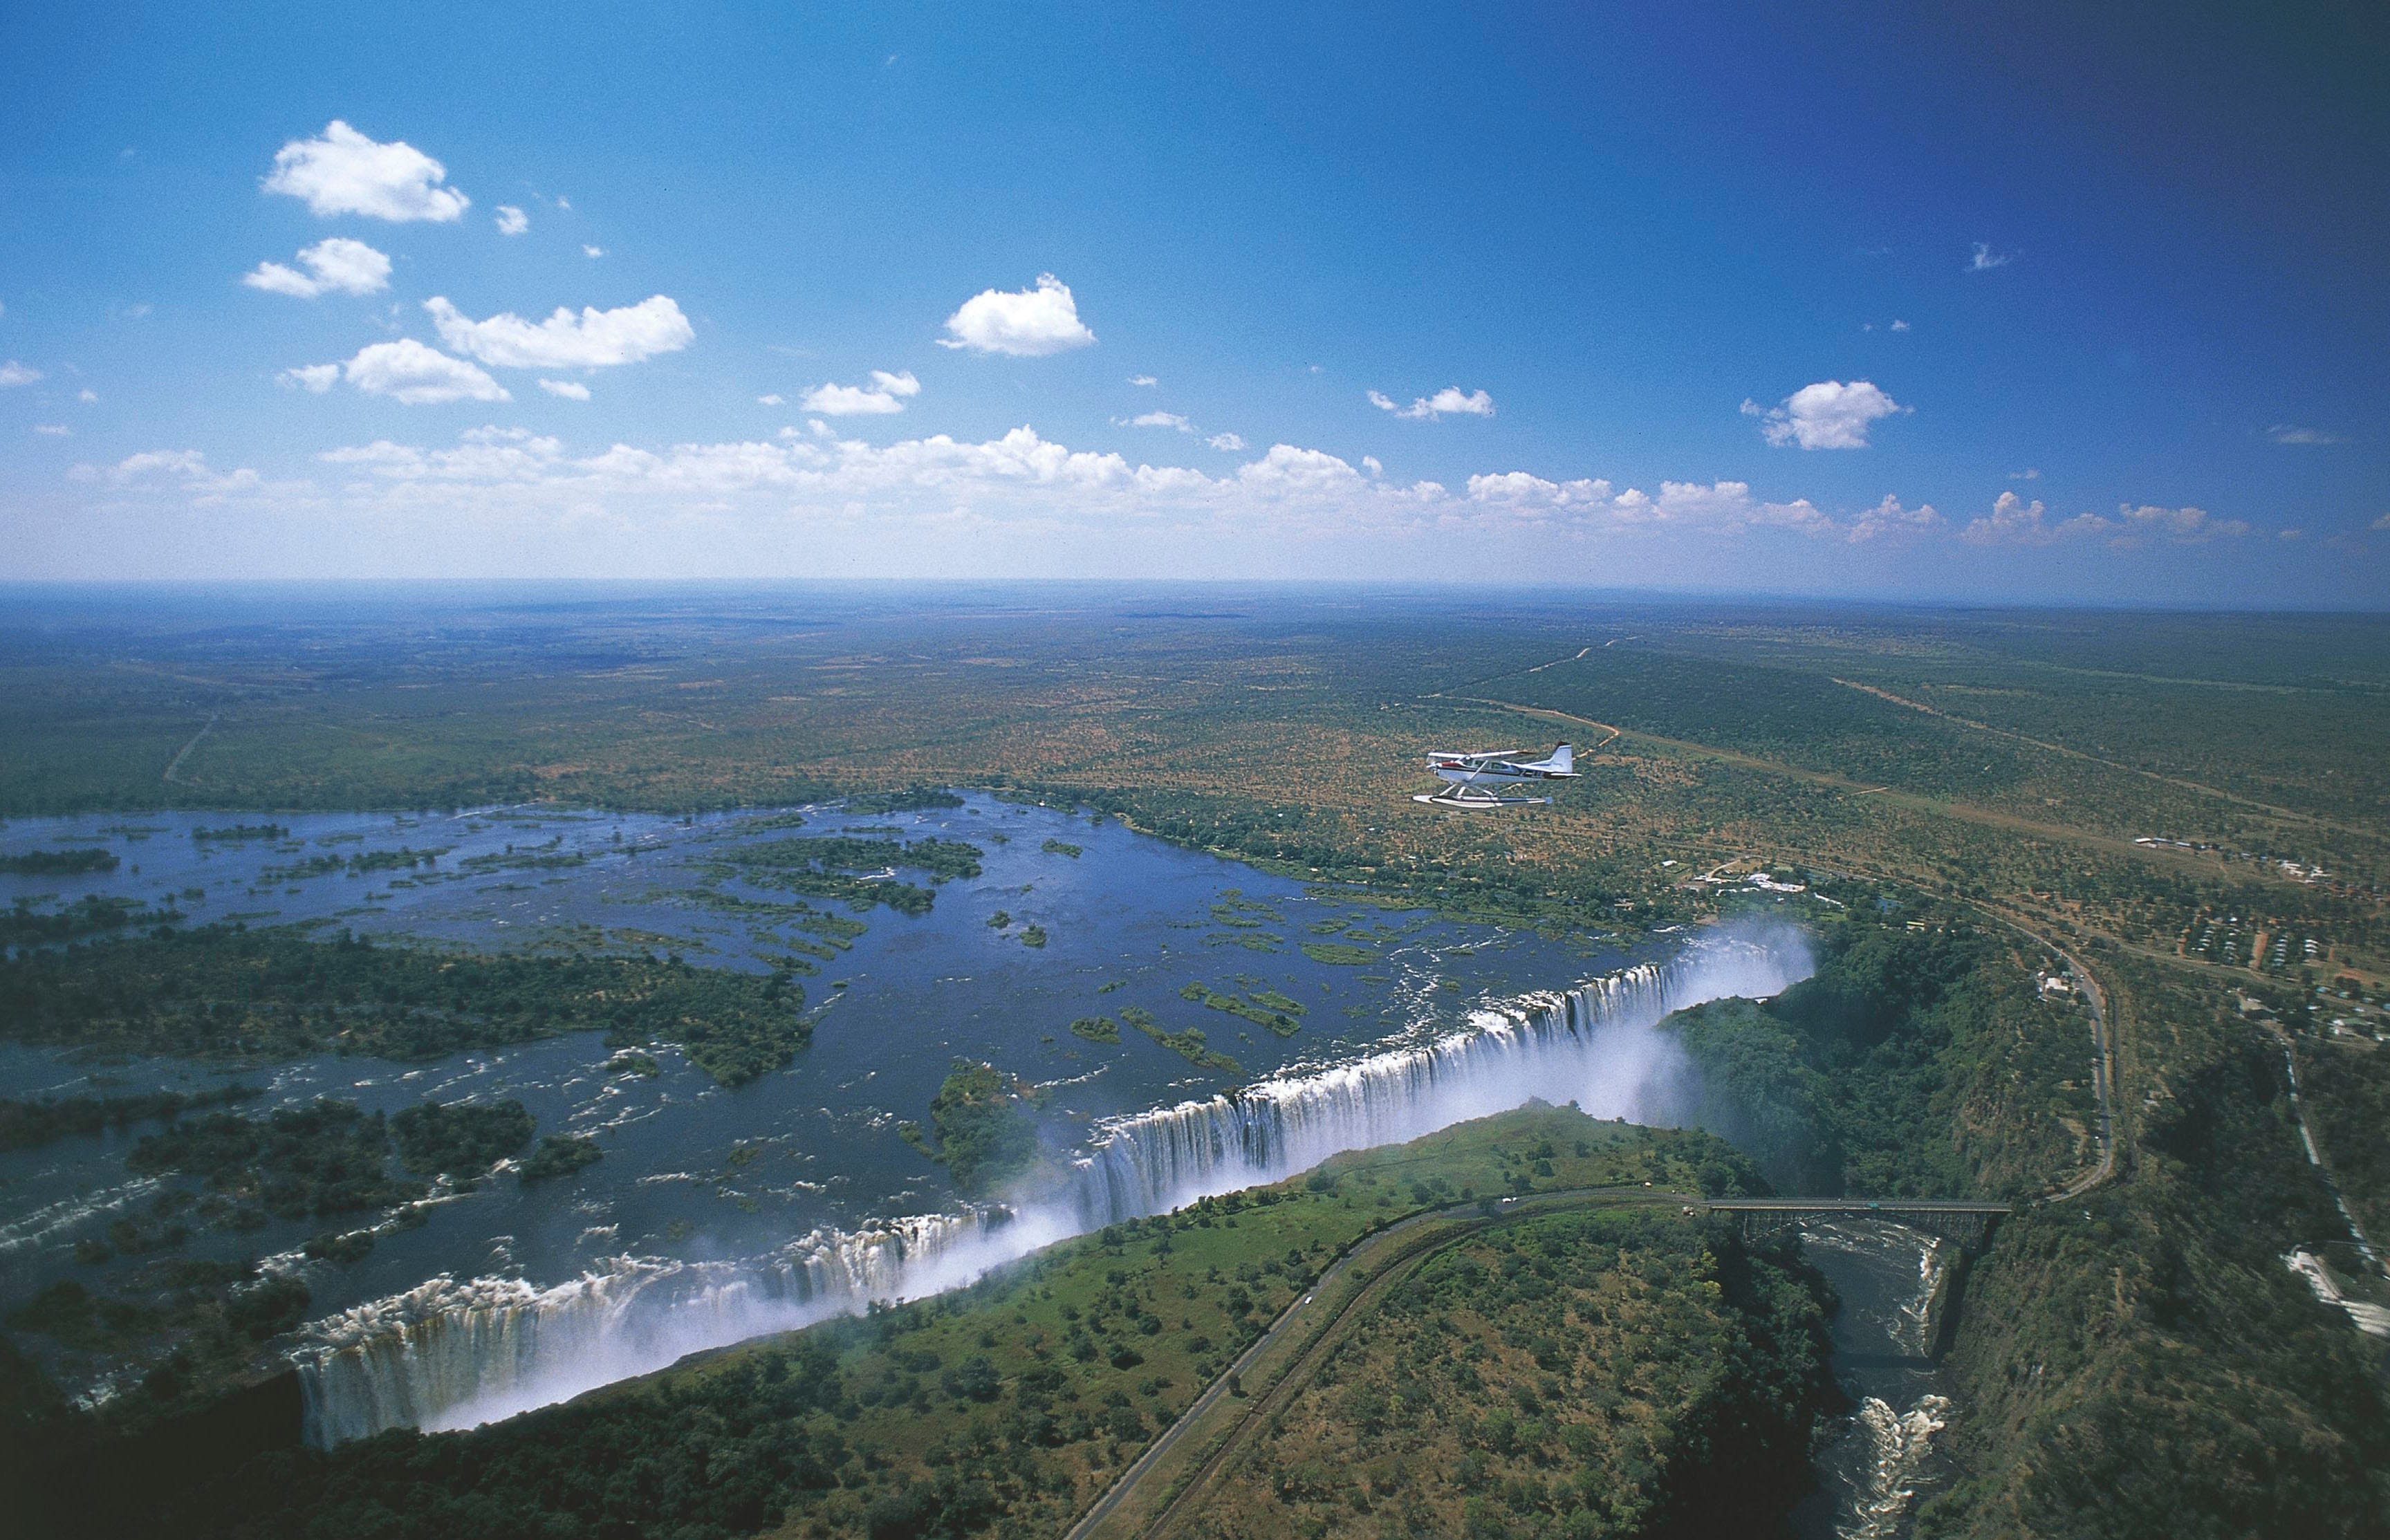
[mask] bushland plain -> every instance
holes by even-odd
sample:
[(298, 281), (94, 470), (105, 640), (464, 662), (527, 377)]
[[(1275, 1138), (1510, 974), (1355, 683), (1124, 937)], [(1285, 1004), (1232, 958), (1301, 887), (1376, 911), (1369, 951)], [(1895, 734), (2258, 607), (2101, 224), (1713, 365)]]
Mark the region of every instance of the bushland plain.
[[(1675, 1027), (1712, 1069), (1704, 1120), (1740, 1136), (1777, 1181), (1970, 1190), (2027, 1200), (1973, 1269), (1948, 1362), (1969, 1411), (1954, 1427), (1956, 1478), (1916, 1519), (1931, 1534), (2374, 1534), (2390, 1503), (2383, 1350), (2281, 1262), (2310, 1247), (2362, 1274), (2331, 1200), (2335, 1174), (2359, 1218), (2382, 1214), (2384, 885), (2390, 873), (2390, 623), (2369, 617), (1920, 610), (1354, 593), (1058, 589), (289, 594), (12, 595), (0, 622), (0, 808), (12, 815), (84, 809), (405, 807), (526, 799), (666, 809), (756, 805), (916, 785), (973, 785), (1110, 812), (1163, 838), (1451, 911), (1544, 926), (1637, 930), (1778, 905), (1754, 872), (1833, 898), (1855, 921), (1825, 938), (1837, 1009), (1715, 1009)], [(959, 1458), (805, 1504), (777, 1486), (743, 1508), (704, 1508), (721, 1471), (674, 1477), (688, 1533), (752, 1534), (785, 1523), (888, 1533), (1040, 1532), (1078, 1498), (1016, 1471), (1014, 1495), (987, 1509), (944, 1476), (1034, 1445), (963, 1419)], [(1384, 1491), (1337, 1510), (1261, 1463), (1255, 1488), (1307, 1526), (1515, 1533), (1638, 1533), (1665, 1515), (1557, 1498), (1548, 1465), (1467, 1492)], [(1542, 745), (1568, 738), (1587, 776), (1548, 806), (1463, 818), (1411, 803), (1424, 751)], [(507, 1428), (333, 1456), (316, 1518), (331, 1521), (353, 1461), (400, 1457), (463, 1502), (478, 1463), (536, 1434)], [(2049, 1003), (2061, 952), (2104, 998), (2110, 1129), (2103, 1143), (2083, 1012)], [(630, 1443), (659, 1442), (699, 1391), (676, 1381), (598, 1402)], [(1017, 1277), (965, 1303), (991, 1367), (1021, 1349)], [(1368, 1407), (1325, 1401), (1290, 1420), (1290, 1470), (1338, 1445)], [(1122, 1457), (1193, 1390), (1198, 1354), (1145, 1401), (1132, 1376)], [(236, 1527), (313, 1456), (258, 1468), (217, 1521)], [(12, 1415), (70, 1443), (91, 1433), (28, 1391)], [(861, 1352), (858, 1326), (771, 1352)], [(1613, 1469), (1561, 1440), (1548, 1454), (1570, 1471)], [(2304, 1155), (2292, 1063), (2323, 1164)], [(1724, 1242), (1635, 1237), (1667, 1254)], [(1469, 1328), (1500, 1341), (1499, 1303)]]

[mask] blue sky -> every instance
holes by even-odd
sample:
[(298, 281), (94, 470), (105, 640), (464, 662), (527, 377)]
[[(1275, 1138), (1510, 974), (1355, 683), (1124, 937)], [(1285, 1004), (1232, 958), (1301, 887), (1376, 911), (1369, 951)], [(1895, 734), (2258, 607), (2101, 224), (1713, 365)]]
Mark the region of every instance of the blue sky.
[(2384, 25), (2364, 9), (2088, 18), (2084, 6), (1257, 7), (576, 8), (570, 22), (422, 5), (328, 19), (321, 8), (15, 7), (0, 26), (0, 577), (624, 576), (1148, 576), (1435, 578), (1954, 598), (2382, 605), (2390, 596), (2390, 134)]

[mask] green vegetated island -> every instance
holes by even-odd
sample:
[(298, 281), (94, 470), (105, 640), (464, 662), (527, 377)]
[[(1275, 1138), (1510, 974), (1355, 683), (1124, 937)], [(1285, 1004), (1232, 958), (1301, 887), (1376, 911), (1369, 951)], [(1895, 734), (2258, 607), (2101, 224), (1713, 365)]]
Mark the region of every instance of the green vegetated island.
[(0, 963), (0, 1039), (117, 1054), (161, 1054), (217, 1062), (264, 1063), (328, 1051), (414, 1061), (578, 1030), (602, 1029), (617, 1047), (670, 1042), (718, 1081), (734, 1086), (785, 1064), (809, 1039), (803, 987), (786, 974), (745, 974), (639, 955), (563, 956), (440, 951), (345, 936), (325, 942), (296, 929), (211, 925), (85, 942), (56, 949), (21, 948)]
[[(1587, 1182), (2003, 1198), (2018, 1205), (1969, 1271), (1944, 1367), (1960, 1410), (1943, 1437), (1953, 1475), (1913, 1517), (1924, 1536), (2376, 1535), (2390, 1501), (2384, 1346), (2283, 1263), (2303, 1249), (2355, 1299), (2371, 1287), (2332, 1199), (2390, 1228), (2383, 1007), (2390, 978), (2390, 624), (2375, 617), (1882, 611), (1715, 604), (1273, 601), (1244, 619), (1125, 617), (1109, 597), (908, 610), (816, 596), (522, 618), (468, 661), (426, 660), (410, 613), (364, 605), (287, 657), (223, 639), (203, 603), (88, 631), (0, 616), (0, 815), (101, 809), (414, 806), (520, 799), (681, 810), (877, 798), (891, 814), (965, 785), (1082, 809), (1308, 882), (1339, 902), (1613, 933), (1798, 910), (1818, 926), (1818, 977), (1771, 1002), (1721, 1001), (1666, 1023), (1701, 1072), (1686, 1114), (1719, 1137), (1487, 1124), (1295, 1182), (1055, 1248), (959, 1295), (739, 1349), (477, 1433), (384, 1437), (311, 1455), (226, 1385), (305, 1305), (272, 1280), (175, 1250), (212, 1189), (228, 1207), (482, 1175), (421, 1175), (337, 1112), (293, 1129), (225, 1107), (57, 1106), (0, 1115), (26, 1139), (250, 1121), (259, 1153), (177, 1168), (190, 1212), (126, 1216), (151, 1286), (141, 1298), (49, 1297), (7, 1317), (0, 1467), (27, 1495), (7, 1509), (66, 1533), (1029, 1534), (1060, 1532), (1343, 1245), (1400, 1215)], [(1208, 1477), (1214, 1534), (1652, 1535), (1758, 1522), (1702, 1503), (1781, 1504), (1818, 1405), (1818, 1291), (1800, 1265), (1665, 1205), (1541, 1214), (1471, 1232), (1375, 1296), (1366, 1322)], [(0, 1028), (23, 1041), (252, 1063), (328, 1048), (403, 1056), (593, 1025), (648, 1059), (670, 1044), (728, 1081), (780, 1064), (804, 1042), (799, 943), (778, 986), (643, 956), (493, 960), (452, 992), (426, 952), (176, 925), (171, 902), (33, 899), (0, 917), (1, 970)], [(856, 834), (720, 864), (700, 902), (754, 914), (833, 954), (866, 909), (924, 903), (971, 857), (936, 842)], [(1465, 819), (1413, 809), (1392, 782), (1426, 747), (1569, 737), (1587, 773), (1551, 805)], [(1022, 1170), (1034, 1102), (1004, 1065), (960, 1065), (916, 1131), (925, 1150), (997, 1188)], [(166, 1331), (185, 1348), (96, 1414), (68, 1410), (13, 1344)], [(1242, 1073), (1195, 1024), (1127, 1007), (1067, 1023), (1079, 1042)], [(1201, 943), (1272, 954), (1295, 939), (1267, 904), (1226, 893)], [(1376, 966), (1400, 929), (1336, 924), (1296, 942), (1317, 963)], [(1201, 984), (1188, 1011), (1264, 1027), (1280, 1004)], [(277, 1185), (284, 1137), (339, 1158), (315, 1185)], [(2111, 1123), (2104, 1140), (2082, 979), (2100, 991)]]

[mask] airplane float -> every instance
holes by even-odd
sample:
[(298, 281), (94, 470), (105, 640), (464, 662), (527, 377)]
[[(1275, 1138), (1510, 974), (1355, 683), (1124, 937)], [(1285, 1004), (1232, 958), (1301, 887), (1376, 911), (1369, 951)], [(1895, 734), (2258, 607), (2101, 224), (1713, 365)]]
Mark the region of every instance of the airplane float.
[(1573, 747), (1563, 742), (1543, 760), (1526, 761), (1522, 751), (1431, 753), (1426, 766), (1447, 784), (1436, 792), (1414, 795), (1413, 801), (1440, 808), (1471, 810), (1548, 803), (1551, 797), (1511, 795), (1516, 788), (1544, 781), (1578, 778), (1573, 764)]

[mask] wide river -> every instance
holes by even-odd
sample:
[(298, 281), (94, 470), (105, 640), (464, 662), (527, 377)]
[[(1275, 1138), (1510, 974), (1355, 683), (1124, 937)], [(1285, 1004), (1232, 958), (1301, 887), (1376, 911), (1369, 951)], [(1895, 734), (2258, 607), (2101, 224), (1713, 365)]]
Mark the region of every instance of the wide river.
[[(760, 971), (824, 938), (736, 902), (787, 898), (723, 875), (726, 848), (803, 833), (967, 841), (983, 851), (981, 876), (944, 882), (926, 915), (874, 907), (803, 983), (818, 1018), (813, 1042), (786, 1070), (728, 1091), (667, 1051), (655, 1075), (621, 1072), (594, 1032), (412, 1065), (332, 1056), (244, 1069), (163, 1059), (93, 1063), (68, 1054), (0, 1045), (0, 1097), (93, 1095), (242, 1083), (266, 1090), (251, 1112), (329, 1096), (392, 1111), (420, 1100), (520, 1099), (544, 1132), (593, 1134), (605, 1158), (572, 1177), (529, 1187), (506, 1178), (428, 1204), (403, 1225), (368, 1213), (333, 1224), (379, 1228), (372, 1251), (350, 1264), (308, 1261), (299, 1249), (326, 1221), (275, 1221), (246, 1234), (199, 1227), (177, 1255), (263, 1259), (308, 1283), (316, 1319), (287, 1346), (307, 1390), (311, 1435), (322, 1442), (396, 1424), (463, 1427), (665, 1364), (683, 1353), (964, 1280), (987, 1264), (1100, 1221), (1296, 1171), (1336, 1149), (1404, 1138), (1537, 1096), (1628, 1118), (1666, 1099), (1672, 1050), (1648, 1030), (1667, 1010), (1723, 994), (1770, 995), (1807, 972), (1806, 952), (1790, 933), (1731, 942), (1666, 934), (1641, 943), (1451, 923), (1175, 847), (1108, 820), (973, 794), (958, 808), (860, 815), (828, 807), (675, 817), (500, 808), (448, 815), (148, 814), (15, 821), (0, 828), (0, 851), (109, 849), (116, 870), (71, 877), (0, 876), (0, 903), (48, 907), (98, 894), (175, 909), (190, 922), (303, 923), (439, 945), (670, 952), (702, 965)], [(75, 1246), (147, 1210), (161, 1184), (127, 1174), (123, 1158), (148, 1126), (0, 1154), (0, 1310), (64, 1277), (96, 1289), (133, 1286), (154, 1257), (78, 1262)], [(1044, 1136), (1077, 1190), (1031, 1202), (971, 1203), (905, 1137), (957, 1058), (983, 1059), (1046, 1089)], [(1198, 1027), (1238, 1068), (1203, 1068), (1125, 1025), (1117, 1046), (1074, 1037), (1070, 1022), (1136, 1007), (1173, 1033)], [(1287, 1037), (1187, 997), (1195, 983), (1224, 994), (1296, 1001), (1302, 1025)], [(138, 1364), (54, 1362), (85, 1397), (102, 1396)], [(437, 851), (430, 864), (355, 872), (346, 857)], [(237, 825), (275, 825), (278, 836), (200, 837)], [(1811, 1248), (1848, 1289), (1831, 1248)]]

